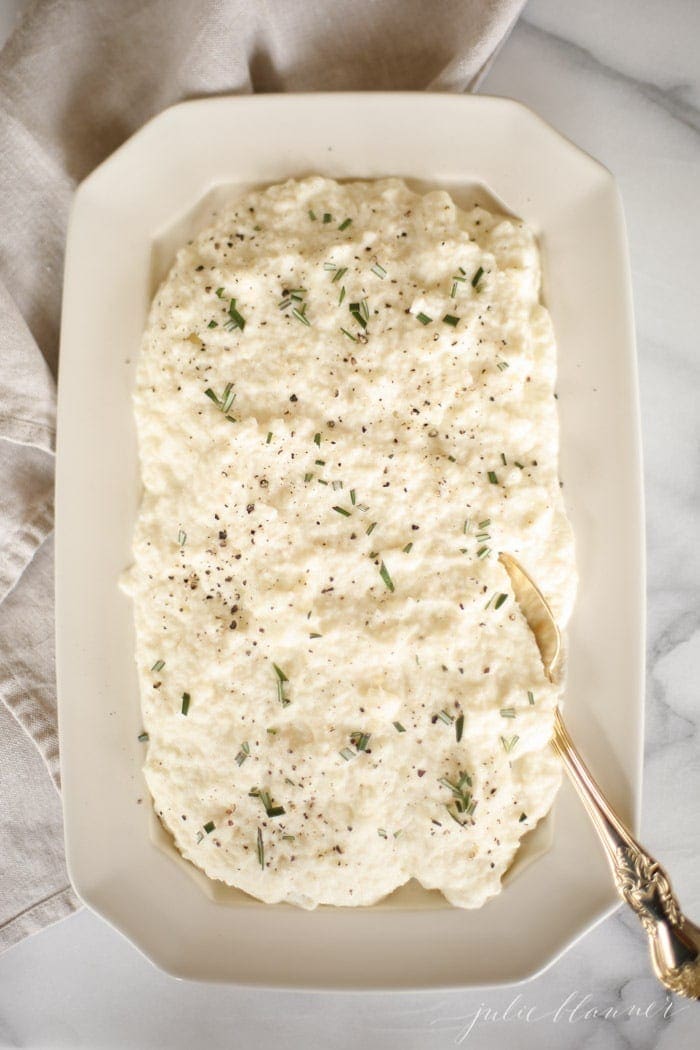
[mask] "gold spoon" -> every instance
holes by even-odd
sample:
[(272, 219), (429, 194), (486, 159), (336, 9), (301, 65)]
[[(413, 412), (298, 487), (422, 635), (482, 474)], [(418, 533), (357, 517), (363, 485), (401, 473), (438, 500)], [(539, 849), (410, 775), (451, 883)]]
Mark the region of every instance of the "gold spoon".
[[(700, 999), (700, 929), (682, 914), (664, 869), (636, 840), (608, 803), (575, 746), (558, 709), (555, 713), (553, 744), (563, 761), (572, 782), (583, 802), (605, 849), (619, 894), (636, 913), (649, 937), (652, 962), (657, 978), (670, 990), (689, 998)], [(547, 676), (552, 682), (561, 651), (560, 633), (548, 603), (529, 575), (512, 555), (501, 553), (499, 559), (509, 575), (515, 597), (536, 640)]]

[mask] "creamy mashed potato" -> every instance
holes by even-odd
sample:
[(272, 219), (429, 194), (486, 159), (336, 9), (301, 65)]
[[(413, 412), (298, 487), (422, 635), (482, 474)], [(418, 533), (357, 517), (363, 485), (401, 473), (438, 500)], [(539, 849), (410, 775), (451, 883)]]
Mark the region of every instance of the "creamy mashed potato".
[(521, 223), (473, 206), (462, 212), (444, 191), (418, 196), (397, 179), (344, 185), (316, 177), (250, 193), (212, 217), (213, 225), (182, 249), (153, 303), (139, 363), (135, 402), (144, 489), (130, 582), (135, 608), (144, 726), (148, 739), (145, 773), (157, 812), (182, 854), (209, 875), (267, 901), (301, 904), (369, 905), (413, 877), (460, 907), (477, 907), (497, 892), (522, 836), (549, 811), (560, 780), (559, 763), (548, 744), (559, 689), (545, 681), (538, 652), (496, 555), (503, 549), (516, 555), (540, 583), (562, 625), (570, 614), (575, 584), (573, 546), (557, 475), (558, 432), (554, 397), (555, 347), (550, 319), (539, 301), (540, 267), (533, 233)]

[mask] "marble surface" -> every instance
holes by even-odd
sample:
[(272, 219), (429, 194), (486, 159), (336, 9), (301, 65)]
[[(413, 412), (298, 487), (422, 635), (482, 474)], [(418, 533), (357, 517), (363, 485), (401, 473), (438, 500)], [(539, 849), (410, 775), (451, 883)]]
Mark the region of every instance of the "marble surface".
[[(501, 51), (481, 91), (520, 99), (614, 171), (620, 181), (628, 221), (638, 332), (648, 526), (648, 663), (643, 841), (666, 862), (684, 907), (700, 918), (699, 840), (700, 770), (697, 741), (700, 716), (700, 550), (697, 521), (700, 504), (700, 354), (696, 347), (700, 228), (700, 72), (695, 51), (700, 34), (700, 6), (693, 0), (622, 0), (581, 4), (531, 0), (519, 25)], [(161, 974), (99, 919), (84, 911), (0, 956), (0, 1046), (43, 1048), (235, 1048), (364, 1048), (440, 1050), (453, 1046), (604, 1050), (690, 1047), (700, 1040), (700, 1007), (667, 998), (650, 974), (645, 943), (634, 919), (619, 911), (589, 934), (542, 976), (517, 988), (466, 992), (384, 995), (272, 993), (180, 983)]]

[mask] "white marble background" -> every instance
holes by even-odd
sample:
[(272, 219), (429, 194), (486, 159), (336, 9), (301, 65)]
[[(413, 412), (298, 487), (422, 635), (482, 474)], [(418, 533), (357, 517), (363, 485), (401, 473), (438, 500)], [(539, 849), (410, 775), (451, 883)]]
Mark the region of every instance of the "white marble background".
[[(647, 502), (649, 573), (648, 681), (643, 840), (667, 864), (684, 907), (700, 922), (700, 765), (697, 739), (700, 715), (700, 353), (697, 341), (700, 295), (700, 4), (695, 0), (587, 0), (530, 0), (524, 17), (499, 56), (481, 91), (519, 98), (604, 163), (619, 178), (628, 221), (638, 328)], [(518, 988), (467, 992), (356, 996), (266, 992), (184, 984), (162, 975), (98, 918), (84, 912), (23, 943), (0, 958), (0, 1046), (43, 1048), (227, 1048), (334, 1050), (363, 1046), (364, 1050), (440, 1050), (460, 1044), (492, 1050), (506, 1045), (524, 1050), (689, 1049), (700, 1042), (700, 1006), (667, 1000), (650, 973), (644, 941), (635, 919), (619, 912), (587, 936), (543, 976)], [(0, 32), (21, 0), (0, 0)]]

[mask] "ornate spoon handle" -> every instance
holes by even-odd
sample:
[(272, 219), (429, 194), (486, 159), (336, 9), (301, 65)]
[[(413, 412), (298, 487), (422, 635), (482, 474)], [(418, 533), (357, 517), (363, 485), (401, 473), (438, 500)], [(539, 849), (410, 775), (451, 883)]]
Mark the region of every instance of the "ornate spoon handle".
[(561, 756), (573, 783), (588, 811), (606, 851), (620, 895), (636, 913), (649, 937), (652, 962), (658, 978), (670, 990), (690, 998), (700, 999), (700, 929), (682, 915), (665, 870), (636, 840), (611, 808), (584, 762), (557, 710), (555, 718), (553, 744)]

